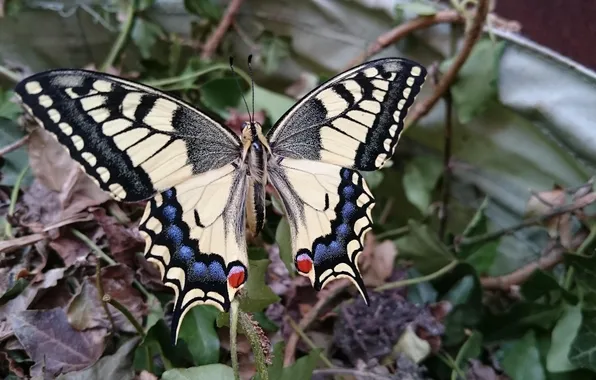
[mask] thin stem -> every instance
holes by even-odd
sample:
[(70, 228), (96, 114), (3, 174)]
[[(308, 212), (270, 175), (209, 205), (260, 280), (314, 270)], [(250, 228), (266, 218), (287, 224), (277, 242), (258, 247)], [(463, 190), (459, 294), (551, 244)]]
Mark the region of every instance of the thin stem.
[(105, 292), (103, 286), (101, 275), (101, 263), (99, 259), (96, 259), (96, 286), (98, 290), (99, 299), (112, 327), (112, 331), (116, 331), (114, 320), (110, 310), (107, 303), (103, 300), (105, 295)]
[(447, 352), (443, 351), (438, 353), (437, 356), (440, 359), (449, 367), (450, 367), (454, 373), (462, 379), (460, 380), (465, 380), (466, 376), (464, 372), (460, 369), (454, 359)]
[(228, 29), (232, 23), (235, 15), (238, 11), (243, 1), (244, 0), (231, 0), (222, 17), (218, 25), (208, 39), (204, 45), (202, 54), (201, 59), (205, 60), (210, 59), (219, 45), (225, 34)]
[[(111, 265), (117, 265), (117, 262), (115, 261), (109, 256), (98, 246), (91, 240), (81, 232), (73, 228), (71, 230), (73, 234), (87, 245), (97, 256), (105, 261)], [(133, 283), (136, 287), (145, 297), (145, 298), (149, 298), (151, 295), (144, 287), (140, 282), (135, 279)]]
[[(592, 225), (590, 228), (590, 233), (582, 243), (575, 253), (578, 255), (583, 255), (589, 246), (593, 244), (596, 239), (596, 225)], [(570, 266), (566, 273), (564, 283), (564, 288), (569, 290), (573, 282), (574, 272), (574, 268)]]
[(229, 315), (230, 315), (230, 351), (232, 364), (235, 380), (240, 380), (239, 367), (238, 355), (237, 348), (237, 331), (239, 311), (239, 301), (236, 299), (234, 299), (231, 304)]
[(446, 232), (449, 213), (450, 185), (451, 185), (451, 170), (450, 163), (452, 147), (452, 97), (449, 89), (445, 92), (444, 97), (446, 108), (445, 120), (444, 139), (443, 166), (443, 176), (441, 202), (441, 211), (439, 221), (439, 229), (438, 233), (440, 241), (444, 241)]
[(111, 295), (105, 294), (101, 301), (108, 303), (114, 307), (124, 315), (127, 319), (135, 328), (138, 333), (141, 337), (145, 338), (146, 334), (143, 328), (140, 324), (127, 308), (118, 301), (110, 296)]
[[(289, 323), (292, 328), (308, 346), (312, 349), (316, 349), (318, 348), (315, 344), (298, 325), (292, 318), (288, 316), (287, 319)], [(320, 351), (319, 356), (326, 366), (330, 368), (334, 368), (334, 366), (328, 358)]]
[(242, 330), (249, 341), (251, 345), (257, 371), (261, 380), (268, 380), (267, 360), (261, 340), (264, 335), (262, 331), (258, 331), (254, 321), (247, 312), (239, 311), (239, 318)]
[(456, 259), (442, 268), (430, 274), (424, 276), (403, 280), (393, 282), (385, 284), (374, 289), (376, 291), (381, 291), (393, 289), (430, 281), (440, 277), (454, 268), (459, 262)]
[(29, 134), (20, 139), (0, 149), (0, 157), (1, 157), (17, 149), (26, 144), (29, 138)]
[(27, 164), (21, 171), (16, 179), (15, 184), (11, 192), (10, 204), (9, 205), (7, 217), (7, 222), (5, 225), (5, 235), (10, 238), (14, 238), (12, 231), (12, 226), (8, 218), (13, 216), (15, 210), (19, 192), (22, 182), (27, 171), (29, 167)]
[(22, 78), (21, 75), (9, 69), (4, 66), (0, 65), (0, 75), (2, 75), (8, 79), (15, 83), (19, 83)]
[(407, 234), (410, 232), (410, 228), (406, 225), (407, 226), (403, 226), (396, 229), (385, 231), (376, 235), (376, 239), (379, 241), (393, 237), (395, 239)]
[(108, 55), (105, 60), (101, 66), (101, 71), (105, 71), (109, 69), (114, 63), (124, 46), (129, 36), (131, 30), (134, 23), (137, 5), (137, 0), (129, 0), (129, 5), (128, 9), (127, 18), (119, 34)]
[[(219, 63), (220, 64), (215, 64), (207, 68), (193, 72), (174, 77), (153, 80), (149, 80), (142, 82), (148, 86), (157, 87), (161, 87), (174, 84), (185, 81), (198, 78), (199, 77), (214, 71), (221, 70), (228, 70), (230, 69), (228, 65)], [(251, 83), (250, 77), (242, 70), (235, 68), (236, 73), (241, 76), (244, 81), (249, 84)]]

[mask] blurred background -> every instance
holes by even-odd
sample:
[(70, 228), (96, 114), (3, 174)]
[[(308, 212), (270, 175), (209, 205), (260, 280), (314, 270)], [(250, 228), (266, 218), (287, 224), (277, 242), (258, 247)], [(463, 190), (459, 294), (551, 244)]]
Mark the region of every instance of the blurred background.
[[(429, 69), (426, 84), (409, 113), (407, 126), (391, 165), (365, 176), (377, 200), (373, 215), (375, 224), (360, 264), (374, 304), (366, 308), (352, 288), (341, 282), (317, 294), (293, 269), (288, 225), (273, 195), (263, 238), (250, 242), (251, 283), (244, 309), (246, 331), (239, 338), (241, 379), (254, 376), (289, 379), (579, 379), (594, 379), (596, 259), (592, 258), (596, 228), (592, 205), (596, 200), (592, 179), (596, 162), (596, 102), (595, 3), (572, 5), (562, 0), (453, 0), (449, 1), (333, 0), (28, 1), (0, 0), (0, 211), (3, 235), (0, 249), (0, 373), (6, 378), (45, 376), (104, 378), (108, 372), (119, 378), (233, 378), (227, 317), (208, 307), (195, 307), (180, 331), (183, 342), (173, 348), (167, 338), (171, 295), (161, 284), (157, 272), (142, 258), (143, 244), (136, 233), (143, 206), (113, 203), (83, 175), (55, 142), (21, 118), (22, 110), (12, 99), (12, 89), (19, 80), (42, 70), (62, 67), (95, 69), (142, 82), (183, 98), (238, 131), (247, 114), (227, 58), (234, 56), (242, 91), (249, 97), (247, 57), (252, 53), (257, 115), (267, 129), (298, 99), (335, 74), (370, 59), (393, 56), (412, 58)], [(121, 301), (131, 318), (98, 300), (103, 293)], [(98, 261), (105, 289), (96, 286)], [(140, 322), (142, 334), (129, 320)]]

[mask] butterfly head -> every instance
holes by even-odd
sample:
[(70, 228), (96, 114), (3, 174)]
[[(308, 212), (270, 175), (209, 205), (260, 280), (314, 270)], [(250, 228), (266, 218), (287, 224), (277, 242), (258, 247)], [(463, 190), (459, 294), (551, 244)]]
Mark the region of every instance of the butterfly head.
[(260, 150), (264, 148), (270, 155), (271, 152), (270, 147), (266, 138), (263, 134), (261, 125), (259, 123), (252, 121), (248, 121), (243, 124), (241, 137), (242, 141), (243, 149), (243, 161), (247, 155), (251, 148), (259, 153)]

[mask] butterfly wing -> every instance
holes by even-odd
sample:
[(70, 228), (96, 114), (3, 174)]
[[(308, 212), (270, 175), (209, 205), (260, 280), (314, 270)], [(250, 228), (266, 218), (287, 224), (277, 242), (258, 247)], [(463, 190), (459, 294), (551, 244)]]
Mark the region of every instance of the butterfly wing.
[(245, 215), (246, 173), (236, 165), (240, 155), (240, 140), (234, 133), (180, 100), (151, 88), (113, 76), (83, 70), (56, 70), (33, 75), (17, 85), (16, 90), (26, 110), (62, 143), (87, 174), (116, 199), (126, 201), (137, 201), (150, 198), (139, 228), (146, 240), (145, 256), (159, 267), (164, 284), (174, 289), (175, 297), (172, 331), (175, 342), (184, 316), (193, 305), (210, 304), (227, 311), (234, 295), (247, 279), (247, 261), (244, 225)]
[(357, 287), (368, 303), (368, 297), (357, 264), (358, 255), (362, 252), (365, 234), (369, 231), (372, 225), (371, 213), (374, 206), (374, 200), (363, 178), (357, 171), (332, 164), (314, 161), (290, 159), (285, 158), (269, 166), (269, 178), (281, 197), (290, 226), (295, 265), (299, 273), (309, 277), (315, 289), (320, 290), (331, 280), (344, 277), (349, 278)]
[(321, 161), (359, 170), (371, 171), (381, 168), (393, 154), (403, 128), (403, 121), (409, 108), (418, 94), (426, 76), (426, 70), (421, 65), (405, 59), (387, 58), (364, 63), (331, 79), (307, 95), (286, 113), (268, 134), (272, 152), (283, 157)]
[(140, 230), (146, 241), (145, 254), (149, 261), (154, 262), (160, 269), (164, 284), (172, 288), (175, 294), (172, 324), (173, 341), (176, 341), (181, 323), (185, 315), (193, 306), (201, 304), (211, 304), (223, 311), (227, 311), (235, 294), (246, 281), (248, 261), (246, 251), (245, 222), (246, 171), (240, 170), (234, 163), (194, 177), (157, 195), (147, 204), (144, 216), (141, 221)]
[(66, 147), (70, 154), (99, 186), (118, 200), (137, 201), (149, 198), (159, 191), (167, 189), (197, 174), (221, 167), (238, 158), (240, 146), (239, 138), (230, 130), (180, 100), (152, 88), (109, 75), (83, 70), (53, 70), (34, 75), (19, 83), (15, 89), (25, 109)]
[(362, 176), (353, 169), (371, 171), (381, 168), (394, 153), (402, 130), (405, 116), (424, 82), (426, 70), (418, 64), (409, 60), (389, 58), (368, 62), (338, 75), (314, 90), (286, 113), (268, 134), (273, 157), (269, 169), (270, 180), (281, 196), (291, 229), (295, 265), (299, 273), (308, 277), (317, 291), (334, 278), (347, 277), (356, 285), (367, 302), (368, 298), (357, 264), (358, 255), (362, 252), (365, 235), (371, 228), (374, 200)]

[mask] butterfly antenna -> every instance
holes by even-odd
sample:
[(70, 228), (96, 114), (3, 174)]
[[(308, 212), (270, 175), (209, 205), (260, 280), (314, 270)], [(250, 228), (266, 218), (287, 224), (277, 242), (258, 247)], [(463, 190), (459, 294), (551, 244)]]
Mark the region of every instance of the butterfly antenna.
[(252, 114), (253, 120), (254, 122), (255, 112), (255, 95), (254, 76), (251, 62), (252, 60), (252, 54), (250, 54), (248, 58), (248, 60), (249, 74), (251, 79), (252, 99)]
[(254, 121), (251, 117), (250, 110), (247, 102), (243, 94), (242, 88), (238, 79), (238, 75), (235, 71), (233, 65), (233, 58), (234, 57), (230, 56), (229, 61), (230, 67), (233, 74), (238, 87), (242, 98), (244, 102), (249, 116), (249, 121), (252, 123)]

